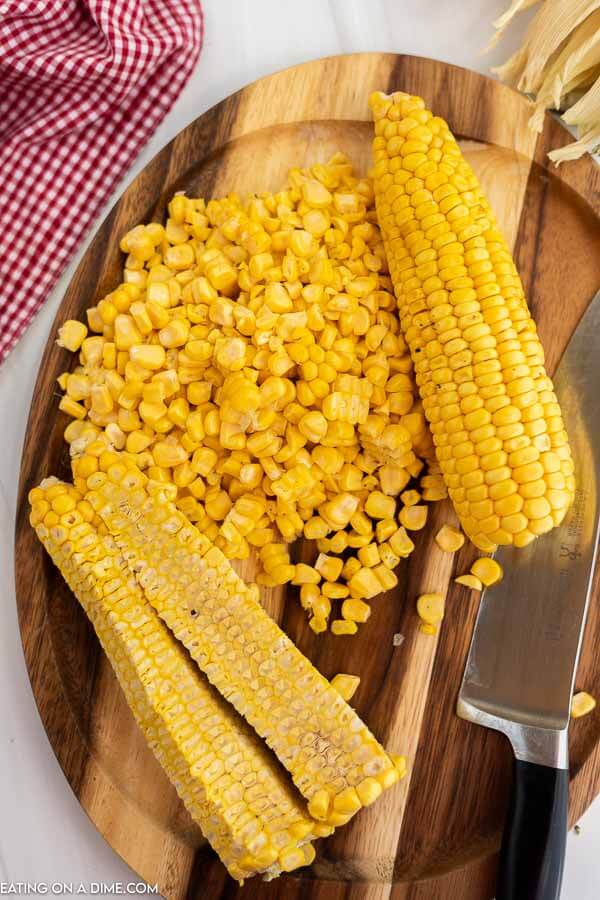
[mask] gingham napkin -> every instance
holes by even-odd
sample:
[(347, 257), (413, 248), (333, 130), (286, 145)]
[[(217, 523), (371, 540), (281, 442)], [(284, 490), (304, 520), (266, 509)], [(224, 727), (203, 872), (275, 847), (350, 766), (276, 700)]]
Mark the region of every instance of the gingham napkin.
[(198, 0), (0, 0), (0, 364), (41, 306), (89, 226), (120, 179), (176, 99), (196, 63), (203, 37), (203, 17)]

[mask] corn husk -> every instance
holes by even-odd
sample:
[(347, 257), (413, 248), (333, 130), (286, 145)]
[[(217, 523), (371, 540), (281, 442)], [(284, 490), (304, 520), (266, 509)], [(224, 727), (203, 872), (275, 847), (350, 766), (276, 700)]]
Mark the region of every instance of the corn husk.
[(545, 109), (562, 109), (563, 99), (577, 89), (587, 86), (593, 82), (600, 69), (600, 10), (597, 10), (578, 26), (568, 38), (552, 63), (546, 68), (544, 79), (536, 97), (535, 109), (531, 121), (532, 126), (537, 132), (542, 130)]
[(522, 12), (539, 3), (539, 0), (513, 0), (510, 7), (497, 19), (492, 23), (496, 30), (489, 43), (486, 50), (491, 50), (496, 45), (503, 35), (506, 29), (514, 17), (520, 12)]
[(561, 162), (576, 158), (586, 152), (594, 152), (600, 144), (600, 76), (583, 97), (564, 114), (563, 119), (567, 124), (579, 126), (579, 140), (558, 150), (550, 152), (549, 156), (557, 165)]
[[(535, 95), (534, 109), (529, 125), (538, 132), (543, 128), (544, 114), (547, 109), (561, 109), (566, 105), (573, 104), (564, 116), (565, 123), (579, 126), (579, 141), (549, 154), (556, 163), (577, 158), (584, 153), (595, 149), (599, 142), (598, 131), (600, 124), (600, 91), (598, 84), (600, 73), (600, 0), (543, 0), (526, 32), (523, 46), (502, 65), (492, 70), (498, 77), (525, 92)], [(500, 37), (515, 15), (536, 4), (539, 0), (513, 0), (509, 8), (494, 24), (497, 30), (492, 44)]]

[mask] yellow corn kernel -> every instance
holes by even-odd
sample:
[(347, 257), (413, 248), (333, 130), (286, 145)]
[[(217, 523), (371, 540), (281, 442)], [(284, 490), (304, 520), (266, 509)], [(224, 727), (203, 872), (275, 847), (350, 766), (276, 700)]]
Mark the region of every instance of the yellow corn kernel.
[(103, 332), (104, 324), (97, 307), (91, 307), (86, 310), (86, 315), (89, 330), (99, 333)]
[(596, 706), (596, 699), (588, 693), (583, 691), (575, 694), (573, 696), (571, 704), (571, 717), (575, 719), (589, 714)]
[(66, 382), (63, 388), (71, 399), (77, 401), (84, 400), (90, 397), (91, 389), (91, 383), (90, 378), (86, 375), (75, 372), (76, 373), (67, 373)]
[(67, 320), (59, 329), (56, 343), (61, 347), (73, 352), (75, 352), (80, 349), (82, 344), (88, 333), (88, 329), (85, 324), (75, 320)]
[(315, 585), (320, 583), (321, 579), (321, 575), (314, 567), (301, 563), (296, 564), (294, 577), (292, 583), (296, 585)]
[(425, 526), (427, 519), (428, 511), (428, 507), (424, 505), (416, 505), (408, 507), (403, 507), (400, 511), (398, 518), (400, 525), (409, 530), (420, 530)]
[(349, 557), (344, 564), (342, 572), (342, 576), (347, 582), (351, 579), (353, 575), (357, 573), (362, 567), (360, 563), (356, 557)]
[(379, 545), (379, 554), (381, 561), (388, 569), (392, 570), (399, 564), (400, 558), (392, 549), (388, 542), (384, 542)]
[(330, 538), (329, 548), (332, 553), (337, 554), (343, 553), (349, 545), (348, 543), (349, 539), (347, 532), (343, 531), (338, 531)]
[(298, 428), (303, 435), (310, 441), (317, 444), (327, 433), (328, 425), (327, 421), (321, 412), (316, 410), (305, 413), (298, 422)]
[(393, 552), (401, 558), (407, 558), (414, 549), (414, 543), (408, 535), (404, 526), (401, 526), (388, 538), (388, 542)]
[(187, 462), (188, 456), (187, 451), (177, 442), (169, 437), (163, 441), (158, 441), (153, 445), (152, 452), (154, 463), (162, 468), (170, 468), (181, 464)]
[(420, 618), (425, 624), (435, 627), (441, 622), (444, 616), (445, 603), (443, 595), (439, 593), (426, 593), (419, 596), (417, 600), (417, 611)]
[(367, 546), (371, 542), (372, 534), (362, 535), (352, 531), (348, 535), (347, 543), (350, 548), (358, 549)]
[(315, 570), (327, 581), (336, 582), (341, 574), (344, 563), (342, 559), (322, 553), (320, 553), (315, 563)]
[(371, 543), (359, 549), (357, 555), (359, 560), (364, 567), (372, 567), (378, 565), (381, 561), (378, 545), (375, 543)]
[(488, 587), (496, 583), (502, 579), (503, 573), (501, 566), (493, 559), (482, 557), (475, 561), (471, 567), (471, 573), (481, 581), (483, 585)]
[(351, 593), (354, 597), (370, 599), (380, 593), (382, 589), (380, 582), (372, 569), (361, 567), (359, 571), (355, 572), (350, 579), (348, 585)]
[(129, 352), (131, 360), (146, 369), (155, 370), (162, 368), (164, 366), (166, 356), (164, 347), (158, 344), (134, 344), (129, 348)]
[(396, 507), (396, 502), (394, 498), (386, 495), (379, 491), (374, 491), (369, 494), (365, 504), (365, 512), (370, 516), (377, 519), (385, 519), (394, 518)]
[(437, 544), (443, 551), (453, 553), (460, 549), (464, 544), (465, 539), (463, 533), (449, 525), (443, 525), (436, 535), (435, 540)]
[(351, 620), (338, 619), (331, 622), (331, 632), (335, 635), (352, 635), (356, 633), (358, 629), (356, 622), (357, 621)]
[(360, 677), (358, 676), (345, 674), (338, 674), (331, 679), (331, 684), (338, 692), (347, 703), (354, 695), (360, 683)]
[(300, 592), (300, 598), (301, 604), (304, 609), (311, 610), (320, 597), (320, 591), (317, 585), (315, 584), (306, 583), (301, 585)]
[(214, 469), (218, 459), (217, 453), (212, 449), (208, 447), (197, 448), (193, 455), (191, 463), (193, 469), (200, 475), (206, 477)]
[(362, 535), (366, 535), (370, 536), (372, 533), (372, 522), (366, 514), (359, 510), (353, 514), (350, 520), (350, 524), (355, 532)]
[(96, 413), (101, 416), (105, 415), (111, 412), (113, 408), (113, 399), (107, 385), (104, 384), (100, 385), (93, 385), (90, 392), (91, 402), (91, 409)]
[(389, 539), (397, 530), (397, 524), (394, 518), (390, 518), (386, 519), (383, 519), (377, 522), (375, 531), (377, 542), (381, 544)]
[(64, 395), (59, 402), (59, 409), (76, 419), (84, 419), (87, 413), (86, 408), (79, 403), (73, 400), (68, 396)]
[[(143, 400), (138, 404), (138, 411), (140, 416), (144, 422), (153, 427), (155, 427), (159, 420), (166, 416), (167, 408), (162, 402), (150, 402)], [(127, 410), (121, 410), (121, 412), (125, 412)], [(134, 429), (126, 429), (130, 431)]]
[(421, 497), (418, 491), (414, 490), (408, 490), (400, 493), (400, 499), (404, 506), (408, 507), (413, 506), (418, 504)]
[(454, 581), (469, 588), (473, 590), (480, 591), (483, 589), (483, 584), (480, 579), (475, 576), (471, 574), (465, 574), (455, 578)]
[(142, 343), (142, 335), (138, 329), (132, 317), (127, 314), (119, 314), (116, 318), (114, 324), (114, 340), (117, 350), (130, 350), (134, 345)]
[(134, 430), (127, 434), (125, 447), (126, 447), (127, 452), (136, 454), (144, 452), (149, 447), (152, 442), (152, 438), (148, 435), (141, 431)]
[(335, 599), (337, 600), (346, 598), (349, 594), (349, 588), (344, 584), (337, 582), (324, 582), (322, 585), (322, 590), (323, 596), (329, 599)]
[(335, 475), (340, 471), (344, 464), (344, 457), (340, 450), (330, 447), (316, 446), (311, 452), (312, 459), (324, 472), (330, 475)]
[(312, 616), (309, 620), (308, 624), (312, 631), (317, 634), (322, 633), (327, 630), (327, 619), (322, 617)]
[(181, 271), (194, 266), (195, 258), (193, 249), (190, 243), (179, 243), (168, 248), (164, 255), (164, 262), (167, 267), (176, 271)]
[(161, 328), (158, 334), (159, 341), (162, 346), (169, 349), (181, 347), (187, 342), (189, 334), (190, 326), (188, 320), (181, 318), (173, 318), (166, 327)]
[(361, 599), (354, 598), (350, 598), (343, 601), (341, 612), (344, 619), (355, 622), (362, 623), (367, 621), (371, 614), (371, 607)]
[[(149, 318), (154, 329), (162, 329), (167, 325), (170, 319), (169, 313), (166, 308), (157, 301), (148, 296), (145, 304), (148, 317)], [(163, 287), (163, 285), (151, 285), (150, 288), (154, 288)]]
[(349, 523), (351, 518), (358, 506), (358, 498), (350, 493), (346, 491), (336, 495), (330, 500), (323, 504), (319, 512), (322, 519), (330, 526), (332, 530), (338, 530), (346, 527)]
[(102, 359), (103, 349), (105, 342), (104, 337), (96, 336), (91, 337), (87, 337), (83, 342), (81, 346), (80, 357), (82, 364), (90, 366), (94, 366), (99, 365)]

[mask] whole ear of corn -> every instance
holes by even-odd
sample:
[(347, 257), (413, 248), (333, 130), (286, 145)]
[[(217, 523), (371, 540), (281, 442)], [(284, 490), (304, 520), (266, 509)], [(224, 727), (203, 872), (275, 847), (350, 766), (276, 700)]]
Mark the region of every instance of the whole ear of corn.
[[(103, 453), (99, 459), (99, 470), (87, 478), (87, 499), (109, 529), (149, 600), (176, 638), (181, 641), (212, 683), (267, 743), (291, 775), (301, 794), (309, 801), (309, 814), (331, 826), (343, 825), (361, 806), (370, 804), (400, 777), (397, 768), (357, 715), (261, 607), (256, 594), (236, 574), (226, 557), (182, 514), (159, 486), (149, 491), (147, 478), (133, 463), (119, 461), (119, 454)], [(86, 466), (86, 457), (74, 462), (74, 474)]]
[(94, 513), (74, 487), (49, 479), (29, 494), (32, 505), (30, 520), (44, 546), (90, 618), (137, 721), (148, 742), (189, 811), (234, 878), (240, 880), (262, 871), (268, 878), (312, 862), (315, 852), (309, 840), (330, 830), (307, 817), (304, 804), (252, 732), (197, 671), (143, 595), (111, 536), (100, 534), (91, 522)]
[(464, 157), (446, 122), (426, 109), (423, 99), (398, 92), (390, 96), (375, 92), (370, 101), (375, 120), (374, 179), (377, 208), (405, 339), (409, 345), (423, 406), (432, 431), (438, 461), (464, 531), (479, 548), (491, 552), (500, 544), (523, 546), (561, 522), (574, 496), (573, 464), (559, 406), (544, 365), (544, 356), (515, 265), (476, 177)]

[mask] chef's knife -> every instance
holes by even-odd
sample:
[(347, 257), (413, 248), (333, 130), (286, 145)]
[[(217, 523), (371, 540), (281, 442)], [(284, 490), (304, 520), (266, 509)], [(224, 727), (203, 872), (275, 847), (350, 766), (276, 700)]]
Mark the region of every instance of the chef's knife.
[(523, 549), (501, 548), (496, 555), (504, 570), (504, 580), (483, 593), (457, 705), (458, 716), (501, 732), (508, 737), (515, 755), (513, 794), (503, 836), (496, 900), (555, 900), (559, 897), (566, 841), (569, 779), (567, 733), (574, 680), (594, 572), (599, 529), (600, 449), (600, 291), (591, 303), (575, 331), (559, 365), (554, 381), (569, 436), (575, 464), (576, 490), (574, 502), (562, 525)]

